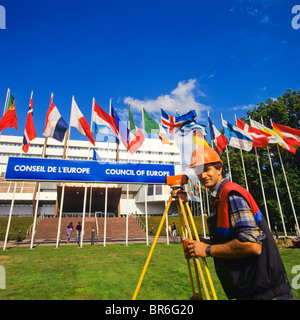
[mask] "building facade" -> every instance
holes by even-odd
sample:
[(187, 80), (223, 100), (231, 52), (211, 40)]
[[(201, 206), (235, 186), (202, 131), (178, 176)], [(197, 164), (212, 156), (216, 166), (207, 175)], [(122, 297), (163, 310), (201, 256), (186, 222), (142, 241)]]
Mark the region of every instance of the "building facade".
[[(175, 173), (180, 174), (182, 170), (181, 156), (176, 143), (169, 145), (164, 144), (158, 139), (146, 139), (142, 146), (135, 154), (131, 155), (122, 144), (118, 145), (114, 142), (97, 142), (94, 147), (88, 141), (74, 140), (69, 140), (67, 146), (51, 138), (35, 138), (31, 143), (27, 154), (22, 153), (22, 143), (23, 137), (6, 135), (0, 135), (0, 216), (8, 216), (11, 208), (12, 199), (14, 199), (13, 216), (28, 216), (33, 215), (37, 201), (38, 182), (24, 181), (5, 181), (5, 173), (9, 157), (23, 157), (77, 160), (93, 160), (94, 148), (102, 161), (130, 163), (170, 164), (175, 166)], [(105, 196), (107, 192), (107, 216), (123, 216), (127, 214), (140, 215), (138, 214), (158, 215), (163, 213), (170, 190), (166, 185), (158, 185), (126, 184), (84, 183), (66, 183), (63, 192), (62, 183), (52, 182), (40, 182), (40, 189), (38, 205), (38, 214), (47, 217), (57, 217), (59, 213), (60, 203), (64, 191), (63, 216), (82, 216), (85, 190), (86, 187), (86, 216), (92, 216), (96, 213), (99, 217), (104, 214)], [(176, 211), (175, 207), (170, 209)]]

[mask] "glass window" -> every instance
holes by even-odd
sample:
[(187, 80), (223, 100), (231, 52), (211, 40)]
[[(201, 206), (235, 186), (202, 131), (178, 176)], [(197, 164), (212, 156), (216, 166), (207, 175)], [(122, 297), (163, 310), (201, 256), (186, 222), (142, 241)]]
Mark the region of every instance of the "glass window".
[(147, 192), (148, 196), (153, 196), (154, 192), (154, 185), (148, 185), (148, 194)]

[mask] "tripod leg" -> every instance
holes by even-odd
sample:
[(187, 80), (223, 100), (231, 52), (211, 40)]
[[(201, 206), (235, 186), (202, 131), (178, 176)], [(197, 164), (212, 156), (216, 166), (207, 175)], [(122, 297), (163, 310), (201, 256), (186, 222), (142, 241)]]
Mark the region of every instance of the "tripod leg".
[[(202, 258), (202, 259), (204, 266), (204, 267), (208, 280), (211, 290), (214, 300), (217, 300), (217, 298), (213, 283), (211, 277), (207, 264), (205, 258)], [(193, 217), (191, 211), (187, 202), (185, 203), (187, 211), (189, 215), (190, 220), (192, 225), (193, 231), (196, 237), (196, 240), (199, 241), (200, 241), (196, 228)]]
[[(201, 281), (204, 291), (205, 295), (207, 300), (210, 300), (210, 297), (205, 280), (202, 269), (200, 263), (201, 262), (197, 259), (195, 259), (196, 263), (199, 273)], [(191, 230), (189, 227), (189, 225), (183, 202), (180, 198), (179, 200), (179, 203), (181, 210), (183, 214), (184, 219), (188, 229), (190, 239), (192, 239), (192, 235)], [(198, 235), (197, 232), (194, 231), (194, 232), (197, 238)]]
[[(177, 204), (177, 208), (179, 215), (181, 225), (182, 233), (185, 236), (183, 237), (188, 237), (192, 240), (192, 236), (190, 228), (187, 220), (185, 219), (184, 218), (181, 208), (178, 201), (175, 203)], [(198, 291), (200, 299), (203, 300), (200, 283), (199, 278), (199, 274), (197, 268), (196, 262), (194, 257), (193, 260), (194, 267), (197, 283)], [(192, 273), (191, 272), (190, 261), (191, 260), (187, 259), (189, 273), (190, 275), (190, 279), (192, 288), (193, 296), (194, 297), (196, 296), (194, 288)], [(185, 231), (185, 230), (187, 230), (187, 235)], [(183, 227), (186, 226), (186, 229)], [(184, 219), (184, 223), (183, 221), (182, 219)]]
[(137, 286), (133, 296), (132, 300), (135, 300), (139, 291), (141, 285), (148, 267), (151, 258), (155, 247), (159, 236), (161, 231), (168, 212), (172, 201), (172, 196), (170, 196), (164, 213), (159, 226), (153, 243), (149, 254), (144, 267)]
[[(180, 223), (181, 229), (182, 234), (184, 238), (188, 236), (186, 234), (185, 231), (184, 224), (182, 218), (182, 214), (181, 209), (178, 203), (179, 202), (176, 202), (177, 206), (177, 209), (179, 216)], [(189, 259), (186, 259), (191, 285), (193, 296), (194, 298), (196, 295), (195, 290), (192, 273)], [(198, 291), (201, 292), (201, 290), (200, 285), (198, 280)], [(196, 273), (196, 268), (195, 271)]]
[[(179, 211), (180, 213), (180, 220), (183, 230), (183, 225), (185, 224), (187, 232), (187, 234), (186, 235), (184, 230), (183, 235), (184, 233), (185, 237), (190, 237), (188, 238), (192, 239), (192, 235), (190, 227), (187, 219), (186, 218), (186, 212), (185, 215), (185, 221), (183, 224), (182, 218), (184, 218), (182, 213), (181, 210), (179, 203), (177, 202), (178, 213)], [(196, 278), (198, 291), (199, 296), (200, 300), (203, 300), (203, 296), (202, 295), (200, 282), (198, 269), (197, 268), (196, 258), (193, 258), (193, 261)], [(193, 292), (193, 297), (196, 297), (194, 290)], [(190, 274), (191, 282), (192, 280), (192, 275)], [(189, 265), (189, 260), (187, 260), (188, 262)]]

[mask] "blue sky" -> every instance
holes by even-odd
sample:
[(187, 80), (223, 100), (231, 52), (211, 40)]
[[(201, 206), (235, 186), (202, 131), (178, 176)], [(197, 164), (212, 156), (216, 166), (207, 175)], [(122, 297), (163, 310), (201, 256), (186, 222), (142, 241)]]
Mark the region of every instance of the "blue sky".
[[(288, 88), (300, 90), (300, 29), (294, 30), (291, 24), (293, 18), (292, 9), (300, 1), (286, 0), (213, 0), (209, 1), (199, 0), (139, 0), (54, 0), (50, 1), (32, 0), (0, 0), (6, 11), (6, 30), (0, 30), (0, 109), (2, 114), (8, 86), (16, 100), (16, 108), (19, 121), (19, 130), (6, 129), (1, 133), (23, 135), (30, 94), (33, 89), (34, 120), (38, 137), (42, 137), (51, 92), (54, 92), (54, 101), (65, 120), (69, 123), (72, 94), (86, 119), (90, 122), (93, 96), (102, 108), (108, 111), (110, 98), (121, 119), (127, 121), (128, 113), (128, 101), (131, 100), (136, 125), (141, 126), (141, 102), (152, 116), (159, 120), (160, 104), (169, 113), (174, 114), (176, 107), (181, 114), (190, 109), (196, 109), (199, 123), (207, 123), (207, 109), (216, 127), (221, 128), (220, 112), (228, 122), (234, 123), (234, 114), (240, 117), (257, 103), (272, 97), (277, 98)], [(73, 128), (71, 138), (86, 139)]]

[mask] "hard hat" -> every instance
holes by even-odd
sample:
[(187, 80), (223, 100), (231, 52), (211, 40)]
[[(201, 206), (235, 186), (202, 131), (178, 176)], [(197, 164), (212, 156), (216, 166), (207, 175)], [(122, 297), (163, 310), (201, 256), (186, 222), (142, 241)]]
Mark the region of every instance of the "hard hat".
[(209, 147), (201, 146), (198, 147), (198, 148), (193, 151), (191, 158), (190, 168), (194, 168), (194, 167), (210, 163), (219, 163), (223, 164), (223, 163), (218, 154), (215, 150)]

